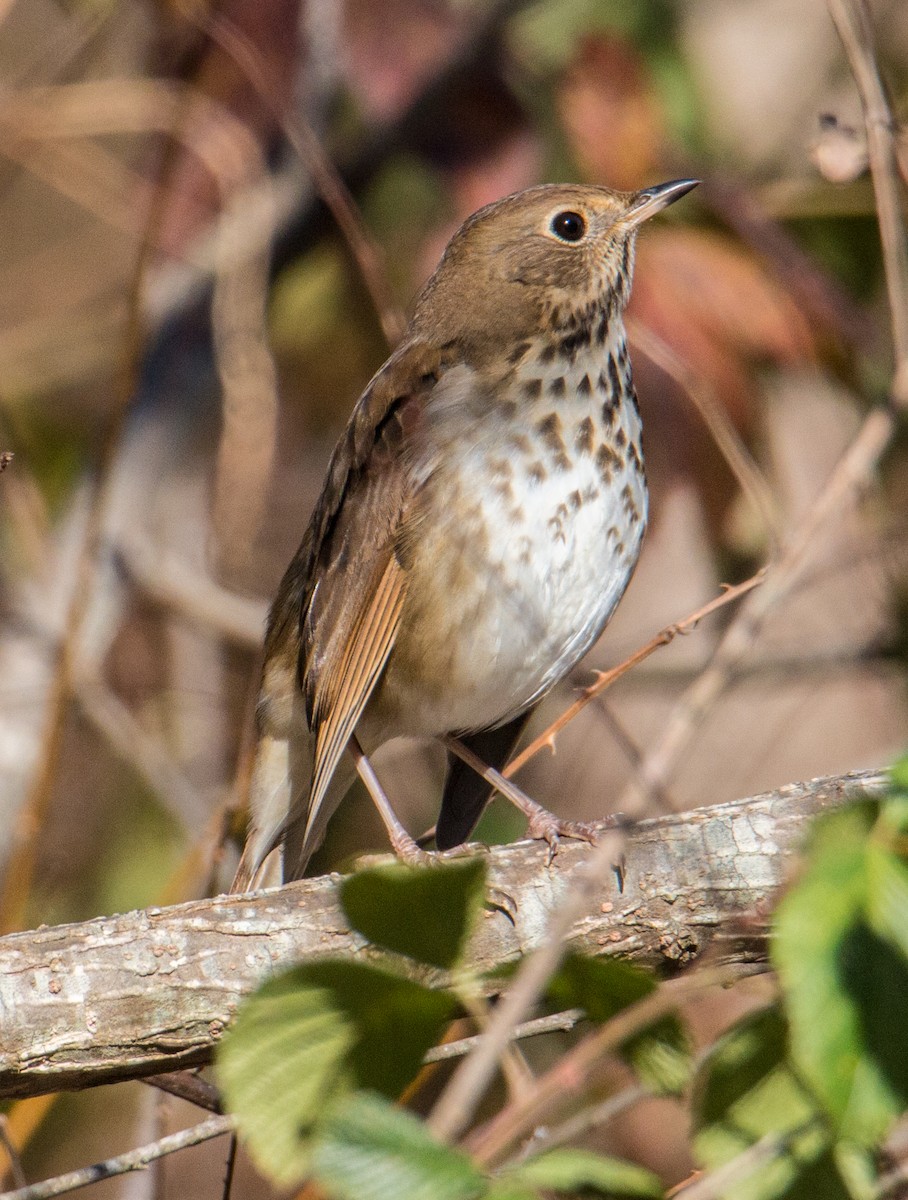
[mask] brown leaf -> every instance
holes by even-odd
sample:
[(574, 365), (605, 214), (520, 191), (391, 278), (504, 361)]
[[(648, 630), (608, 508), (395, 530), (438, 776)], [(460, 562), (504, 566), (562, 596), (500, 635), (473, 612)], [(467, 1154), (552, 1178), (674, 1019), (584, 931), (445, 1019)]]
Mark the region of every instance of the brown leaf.
[(662, 148), (667, 138), (659, 103), (650, 85), (643, 62), (631, 46), (613, 37), (598, 36), (586, 39), (558, 90), (557, 102), (561, 121), (582, 170), (588, 178), (603, 181), (614, 187), (630, 190), (658, 181)]
[(707, 380), (737, 423), (747, 425), (747, 411), (754, 388), (751, 374), (755, 364), (766, 361), (789, 365), (813, 360), (817, 355), (814, 333), (794, 300), (751, 254), (720, 233), (685, 228), (662, 228), (647, 231), (641, 241), (631, 310), (635, 317), (661, 337), (698, 375)]

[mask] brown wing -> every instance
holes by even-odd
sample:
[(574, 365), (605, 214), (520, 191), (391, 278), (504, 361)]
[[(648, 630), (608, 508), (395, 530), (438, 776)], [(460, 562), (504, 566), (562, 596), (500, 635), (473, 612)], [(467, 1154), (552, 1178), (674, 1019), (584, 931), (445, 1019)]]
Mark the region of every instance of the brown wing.
[(310, 729), (316, 736), (315, 762), (308, 802), (307, 829), (312, 826), (332, 775), (394, 645), (406, 589), (406, 572), (394, 552), (401, 525), (413, 515), (414, 485), (408, 467), (407, 443), (419, 425), (425, 399), (441, 372), (440, 354), (418, 343), (402, 347), (367, 387), (331, 460), (326, 483), (299, 551), (286, 575), (272, 613), (266, 645), (266, 659), (298, 647), (299, 681), (303, 690)]

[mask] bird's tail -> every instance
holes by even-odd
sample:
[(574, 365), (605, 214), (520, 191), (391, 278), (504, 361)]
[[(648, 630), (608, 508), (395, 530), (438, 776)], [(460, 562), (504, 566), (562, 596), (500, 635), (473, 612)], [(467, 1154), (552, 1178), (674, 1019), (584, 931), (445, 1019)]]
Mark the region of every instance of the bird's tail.
[(313, 821), (309, 821), (309, 802), (312, 784), (315, 740), (300, 718), (291, 724), (292, 732), (286, 737), (263, 732), (257, 746), (250, 788), (250, 821), (246, 844), (231, 889), (235, 893), (301, 878), (312, 855), (322, 842), (328, 822), (353, 782), (357, 772), (352, 757), (346, 753), (342, 755)]
[(230, 891), (234, 893), (246, 892), (263, 885), (273, 875), (275, 883), (279, 881), (279, 874), (273, 867), (275, 852), (284, 840), (292, 808), (292, 786), (289, 739), (266, 734), (260, 737), (256, 750), (250, 789), (250, 819), (245, 846)]

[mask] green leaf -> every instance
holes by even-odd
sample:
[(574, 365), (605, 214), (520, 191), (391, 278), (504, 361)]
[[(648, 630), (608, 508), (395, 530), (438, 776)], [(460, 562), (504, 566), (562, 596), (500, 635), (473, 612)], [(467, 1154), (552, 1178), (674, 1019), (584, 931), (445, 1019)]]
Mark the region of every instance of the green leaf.
[[(797, 1164), (799, 1169), (794, 1179), (786, 1189), (778, 1194), (788, 1200), (854, 1200), (854, 1196), (844, 1180), (839, 1168), (834, 1152), (828, 1148), (810, 1162)], [(745, 1193), (734, 1187), (728, 1193), (729, 1200), (737, 1200)]]
[(866, 911), (868, 922), (878, 935), (892, 942), (903, 958), (908, 959), (908, 863), (892, 850), (908, 840), (895, 823), (895, 804), (887, 804), (883, 810), (873, 838), (866, 848), (867, 886)]
[(896, 762), (888, 771), (896, 792), (904, 794), (908, 792), (908, 755), (905, 755)]
[(660, 1198), (665, 1194), (659, 1178), (651, 1171), (630, 1162), (577, 1149), (556, 1149), (540, 1155), (519, 1166), (502, 1171), (496, 1181), (505, 1184), (515, 1183), (533, 1188), (573, 1193), (582, 1190), (589, 1190), (617, 1200), (631, 1197)]
[(778, 908), (772, 956), (783, 986), (790, 1027), (792, 1059), (844, 1137), (867, 1147), (876, 1141), (908, 1103), (908, 1023), (904, 1021), (904, 998), (908, 993), (908, 962), (901, 951), (897, 916), (903, 897), (901, 866), (882, 845), (872, 840), (877, 806), (863, 803), (817, 823), (807, 872)]
[(280, 1185), (288, 1185), (302, 1178), (309, 1170), (309, 1149), (305, 1134), (333, 1095), (349, 1083), (343, 1065), (357, 1037), (354, 1025), (339, 1012), (329, 991), (300, 987), (292, 972), (269, 981), (240, 1008), (235, 1021), (217, 1050), (217, 1077), (230, 1111), (236, 1116), (239, 1129), (259, 1167)]
[(394, 1099), (411, 1082), (419, 1069), (426, 1051), (437, 1042), (442, 1030), (458, 1009), (458, 1001), (449, 991), (430, 989), (407, 979), (366, 964), (337, 960), (326, 960), (297, 968), (293, 973), (299, 984), (329, 993), (338, 1011), (349, 1021), (356, 1033), (348, 1058), (358, 1084)]
[(373, 1094), (357, 1093), (344, 1099), (327, 1118), (314, 1143), (312, 1163), (314, 1174), (325, 1191), (336, 1200), (472, 1200), (485, 1194), (485, 1180), (466, 1155), (436, 1142), (417, 1118)]
[(484, 1195), (483, 1200), (541, 1200), (541, 1195), (538, 1191), (506, 1178), (493, 1181)]
[(561, 967), (548, 986), (548, 994), (554, 1002), (564, 1007), (582, 1007), (591, 1020), (601, 1023), (606, 1022), (630, 1005), (655, 991), (657, 984), (653, 977), (634, 965), (618, 959), (594, 958), (575, 953), (567, 955)]
[[(732, 1110), (770, 1075), (785, 1068), (787, 1051), (787, 1028), (781, 1011), (775, 1005), (745, 1017), (715, 1043), (703, 1060), (694, 1082), (692, 1103), (695, 1126), (702, 1129), (728, 1118), (735, 1120)], [(810, 1113), (813, 1107), (799, 1102), (789, 1122), (781, 1124), (776, 1128), (797, 1127)], [(753, 1131), (760, 1137), (765, 1130), (760, 1123)]]
[(218, 1050), (218, 1077), (229, 1105), (259, 1167), (281, 1185), (293, 1183), (309, 1172), (310, 1132), (332, 1099), (359, 1084), (395, 1097), (414, 1078), (426, 1053), (458, 1005), (451, 993), (431, 990), (368, 965), (341, 961), (325, 961), (301, 966), (267, 982), (242, 1007)]
[[(702, 1164), (712, 1171), (739, 1157), (767, 1136), (777, 1135), (781, 1142), (775, 1153), (739, 1174), (717, 1196), (735, 1200), (757, 1200), (810, 1195), (801, 1190), (804, 1179), (828, 1167), (829, 1141), (813, 1098), (798, 1081), (787, 1060), (785, 1020), (778, 1008), (772, 1007), (746, 1017), (715, 1043), (704, 1059), (695, 1079), (692, 1097), (695, 1154)], [(829, 1192), (829, 1200), (845, 1195), (840, 1188)], [(827, 1196), (819, 1190), (814, 1197)]]
[[(592, 958), (578, 954), (570, 954), (548, 987), (549, 998), (562, 1008), (581, 1007), (593, 1021), (605, 1023), (630, 1005), (655, 991), (658, 983), (652, 976), (632, 964), (616, 959)], [(657, 1019), (645, 1030), (628, 1040), (621, 1048), (621, 1054), (651, 1090), (661, 1093), (677, 1093), (685, 1087), (691, 1072), (691, 1059), (689, 1043), (682, 1024), (676, 1016), (670, 1014)]]
[(472, 858), (423, 867), (413, 867), (397, 864), (363, 870), (344, 881), (340, 895), (342, 906), (351, 925), (373, 943), (438, 968), (451, 969), (458, 963), (483, 904), (487, 868), (482, 858)]

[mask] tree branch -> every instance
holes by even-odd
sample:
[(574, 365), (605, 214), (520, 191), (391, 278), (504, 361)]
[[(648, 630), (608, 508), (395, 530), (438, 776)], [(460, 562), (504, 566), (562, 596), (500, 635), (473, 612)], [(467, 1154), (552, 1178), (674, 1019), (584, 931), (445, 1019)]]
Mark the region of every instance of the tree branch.
[[(205, 1063), (241, 999), (274, 970), (325, 954), (377, 958), (381, 955), (349, 929), (337, 901), (339, 876), (327, 876), (245, 896), (228, 896), (0, 937), (0, 1096), (25, 1096), (172, 1071)], [(844, 804), (854, 792), (880, 791), (886, 779), (881, 772), (872, 771), (796, 784), (746, 800), (640, 822), (628, 831), (624, 891), (611, 871), (570, 936), (572, 946), (594, 954), (618, 954), (661, 968), (682, 966), (709, 950), (717, 962), (765, 961), (767, 912), (810, 818), (819, 811)], [(584, 844), (563, 843), (550, 869), (539, 843), (523, 842), (489, 850), (490, 883), (511, 897), (510, 911), (490, 910), (476, 933), (470, 951), (472, 963), (482, 971), (510, 962), (537, 946), (558, 903), (593, 850)]]

